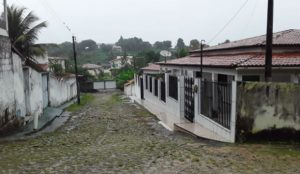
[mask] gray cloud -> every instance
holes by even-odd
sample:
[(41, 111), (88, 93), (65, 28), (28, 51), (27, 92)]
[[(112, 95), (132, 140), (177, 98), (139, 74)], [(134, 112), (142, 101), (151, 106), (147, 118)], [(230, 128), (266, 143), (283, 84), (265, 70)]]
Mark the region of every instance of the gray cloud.
[[(243, 0), (143, 0), (88, 0), (84, 1), (74, 0), (8, 0), (10, 4), (23, 5), (29, 9), (34, 11), (41, 19), (49, 22), (49, 27), (41, 33), (40, 42), (62, 42), (67, 40), (71, 41), (71, 35), (63, 26), (57, 16), (68, 24), (77, 36), (79, 40), (91, 38), (102, 43), (111, 43), (116, 41), (122, 35), (126, 37), (138, 36), (148, 41), (153, 42), (159, 40), (172, 40), (174, 45), (178, 37), (182, 37), (187, 44), (193, 38), (210, 40), (236, 12), (245, 1)], [(220, 43), (226, 39), (234, 40), (264, 34), (266, 31), (267, 0), (249, 0), (248, 4), (244, 8), (239, 15), (212, 44)], [(300, 12), (298, 9), (300, 6), (300, 0), (275, 0), (275, 8), (274, 31), (277, 31), (294, 28), (300, 28)]]

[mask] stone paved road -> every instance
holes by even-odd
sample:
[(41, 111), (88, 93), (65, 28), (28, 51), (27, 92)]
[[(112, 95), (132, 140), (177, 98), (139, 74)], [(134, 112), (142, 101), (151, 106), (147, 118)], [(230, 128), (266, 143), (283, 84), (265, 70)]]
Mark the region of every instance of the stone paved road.
[(19, 141), (0, 143), (0, 173), (8, 174), (27, 173), (137, 173), (254, 173), (300, 173), (300, 153), (299, 146), (295, 145), (259, 145), (255, 144), (247, 145), (233, 145), (213, 142), (192, 137), (184, 134), (168, 132), (159, 125), (155, 117), (139, 107), (120, 101), (120, 93), (116, 92), (112, 94), (95, 94), (95, 99), (80, 111), (72, 114), (70, 120), (61, 128), (55, 132), (43, 135), (37, 138)]

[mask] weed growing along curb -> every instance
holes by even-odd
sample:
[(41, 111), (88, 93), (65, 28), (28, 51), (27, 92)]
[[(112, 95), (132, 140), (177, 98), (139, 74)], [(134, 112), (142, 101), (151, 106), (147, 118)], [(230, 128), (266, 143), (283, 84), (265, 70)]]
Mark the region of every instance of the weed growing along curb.
[(79, 110), (88, 103), (92, 101), (93, 99), (94, 101), (94, 96), (90, 94), (83, 94), (81, 97), (81, 103), (79, 105), (76, 103), (73, 104), (66, 109), (67, 111), (71, 112), (75, 112)]

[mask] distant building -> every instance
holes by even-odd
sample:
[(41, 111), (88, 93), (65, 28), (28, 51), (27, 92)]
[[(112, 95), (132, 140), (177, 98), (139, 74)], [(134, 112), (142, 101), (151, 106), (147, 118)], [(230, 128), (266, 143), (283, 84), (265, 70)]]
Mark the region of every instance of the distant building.
[(123, 67), (127, 64), (128, 65), (132, 65), (133, 63), (133, 56), (127, 56), (125, 61), (123, 57), (123, 56), (117, 56), (116, 59), (115, 59), (111, 61), (110, 60), (111, 68), (112, 69), (119, 69)]
[(51, 68), (51, 65), (56, 65), (54, 64), (58, 65), (57, 64), (61, 65), (62, 69), (65, 70), (66, 68), (66, 60), (69, 60), (67, 58), (57, 57), (48, 57), (49, 65)]
[(94, 76), (98, 76), (102, 71), (102, 66), (101, 66), (94, 64), (85, 64), (81, 66), (83, 67), (82, 68), (87, 70), (90, 74)]
[(122, 52), (122, 47), (117, 45), (113, 45), (112, 50), (112, 51), (117, 52)]
[(42, 56), (34, 57), (33, 59), (35, 62), (37, 64), (45, 70), (48, 71), (52, 71), (51, 68), (54, 65), (61, 65), (63, 71), (65, 71), (66, 67), (66, 60), (68, 60), (67, 58), (57, 57), (49, 57), (47, 53), (46, 52), (44, 56)]

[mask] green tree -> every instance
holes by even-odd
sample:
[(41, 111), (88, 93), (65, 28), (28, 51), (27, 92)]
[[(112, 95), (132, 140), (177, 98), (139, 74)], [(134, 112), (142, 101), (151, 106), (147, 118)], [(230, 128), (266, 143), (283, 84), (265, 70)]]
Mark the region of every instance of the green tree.
[(218, 45), (230, 43), (230, 41), (231, 40), (227, 39), (223, 42), (218, 44)]
[(103, 52), (108, 53), (112, 52), (112, 50), (113, 46), (109, 44), (102, 44), (101, 43), (100, 48)]
[(134, 69), (132, 68), (125, 67), (121, 69), (120, 68), (119, 72), (117, 72), (116, 78), (117, 86), (119, 89), (123, 89), (124, 88), (124, 84), (130, 80), (132, 80), (134, 77)]
[(192, 50), (195, 50), (200, 49), (200, 42), (196, 39), (190, 41), (190, 46), (188, 47)]
[(177, 40), (176, 49), (178, 50), (182, 50), (180, 49), (186, 48), (186, 46), (182, 38), (180, 38)]
[(35, 43), (38, 39), (38, 35), (41, 30), (42, 29), (47, 27), (47, 23), (45, 22), (40, 22), (39, 24), (39, 19), (32, 11), (28, 13), (26, 13), (26, 8), (21, 7), (17, 7), (13, 5), (8, 7), (8, 18), (9, 36), (11, 43), (13, 46), (13, 51), (21, 54), (27, 58), (36, 56), (40, 56), (44, 55), (45, 51), (45, 50), (42, 46)]
[(177, 53), (177, 58), (187, 57), (186, 56), (188, 55), (188, 51), (187, 48), (181, 48), (183, 49), (179, 49)]
[(172, 42), (170, 41), (164, 41), (160, 42), (158, 41), (154, 43), (154, 48), (160, 50), (169, 50), (172, 46)]
[(121, 37), (116, 44), (116, 45), (121, 46), (123, 50), (125, 50), (129, 52), (139, 52), (151, 49), (152, 47), (152, 46), (149, 42), (145, 42), (141, 39), (136, 37), (125, 39), (124, 40), (122, 36)]
[(146, 51), (144, 54), (145, 60), (146, 60), (146, 64), (149, 63), (154, 63), (159, 61), (160, 59), (160, 54), (155, 52), (156, 51), (151, 50), (150, 51)]
[(85, 40), (81, 41), (78, 45), (78, 50), (81, 51), (89, 50), (90, 51), (96, 50), (98, 47), (96, 42), (90, 39), (89, 40)]

